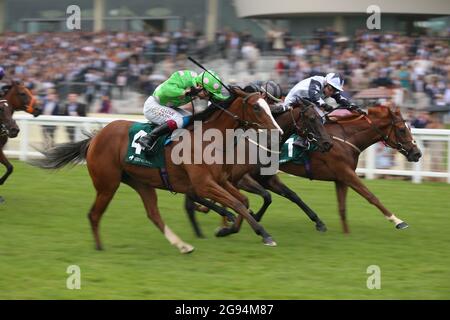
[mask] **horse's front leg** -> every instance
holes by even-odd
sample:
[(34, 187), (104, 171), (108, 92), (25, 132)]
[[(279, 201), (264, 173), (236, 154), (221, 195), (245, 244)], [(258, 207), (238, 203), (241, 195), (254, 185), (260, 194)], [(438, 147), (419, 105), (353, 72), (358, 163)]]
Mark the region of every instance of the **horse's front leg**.
[(0, 179), (0, 185), (3, 185), (9, 176), (13, 171), (13, 165), (9, 162), (4, 153), (2, 149), (0, 149), (0, 163), (4, 165), (6, 168), (6, 172)]
[(188, 217), (196, 235), (199, 238), (204, 238), (203, 232), (202, 232), (200, 227), (196, 218), (195, 211), (196, 206), (194, 201), (186, 194), (185, 197), (185, 209), (188, 215)]
[(193, 180), (191, 181), (197, 195), (218, 202), (227, 208), (231, 208), (248, 221), (255, 233), (262, 236), (264, 244), (270, 246), (276, 246), (276, 243), (260, 224), (256, 221), (250, 213), (246, 205), (248, 201), (244, 195), (240, 194), (238, 190), (228, 181), (224, 182), (222, 186), (212, 179), (205, 179), (205, 177), (201, 177), (199, 181)]
[(352, 169), (347, 169), (345, 172), (345, 179), (342, 181), (345, 183), (362, 196), (370, 203), (378, 208), (384, 215), (388, 220), (394, 223), (397, 229), (404, 229), (408, 227), (408, 224), (395, 216), (395, 215), (386, 208), (384, 206), (374, 194), (368, 190), (368, 188), (363, 184), (361, 180)]
[(346, 199), (348, 188), (348, 186), (344, 183), (340, 181), (335, 181), (335, 187), (337, 196), (339, 213), (344, 233), (348, 234), (349, 233), (349, 229), (346, 217)]
[(269, 192), (248, 174), (246, 174), (238, 181), (237, 186), (238, 188), (251, 193), (259, 195), (263, 198), (263, 205), (255, 215), (254, 213), (255, 220), (259, 222), (269, 206), (272, 202), (272, 198), (270, 192)]
[(300, 207), (310, 219), (312, 221), (316, 224), (316, 230), (322, 232), (326, 232), (327, 228), (325, 224), (313, 210), (292, 190), (280, 180), (278, 176), (275, 175), (271, 176), (260, 176), (259, 182), (267, 189), (290, 200)]

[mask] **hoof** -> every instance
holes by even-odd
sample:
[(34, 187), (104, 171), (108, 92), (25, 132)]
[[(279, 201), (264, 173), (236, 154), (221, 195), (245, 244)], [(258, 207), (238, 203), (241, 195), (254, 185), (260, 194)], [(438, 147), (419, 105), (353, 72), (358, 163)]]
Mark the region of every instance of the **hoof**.
[(180, 253), (184, 254), (188, 254), (194, 251), (195, 248), (192, 246), (188, 244), (184, 244), (179, 247)]
[(226, 227), (222, 227), (217, 230), (215, 234), (216, 237), (224, 237), (230, 235), (234, 233), (236, 233), (233, 228)]
[(322, 223), (323, 224), (316, 224), (316, 230), (320, 232), (326, 232), (327, 230), (327, 229), (326, 225)]
[(268, 238), (264, 238), (263, 241), (264, 245), (273, 247), (277, 246), (277, 243), (270, 237), (266, 237)]
[(400, 229), (399, 230), (408, 228), (409, 226), (406, 222), (402, 222), (396, 225), (396, 229)]

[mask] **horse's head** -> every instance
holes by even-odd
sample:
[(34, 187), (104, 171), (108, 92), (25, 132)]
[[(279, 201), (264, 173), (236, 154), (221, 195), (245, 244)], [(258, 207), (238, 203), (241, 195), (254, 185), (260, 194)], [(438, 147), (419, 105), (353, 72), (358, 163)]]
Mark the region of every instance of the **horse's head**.
[(275, 120), (266, 101), (264, 100), (259, 92), (249, 93), (245, 92), (239, 88), (235, 87), (232, 89), (234, 98), (228, 111), (236, 115), (235, 119), (240, 122), (241, 126), (256, 129), (265, 129), (272, 130), (270, 129), (278, 130), (281, 135), (283, 131)]
[(299, 135), (305, 138), (310, 142), (315, 143), (321, 152), (328, 152), (332, 148), (333, 144), (332, 140), (330, 136), (327, 132), (322, 122), (322, 118), (320, 116), (316, 111), (313, 104), (308, 101), (304, 100), (299, 100), (291, 106), (294, 108), (299, 108), (300, 113), (300, 117), (295, 120), (295, 124), (297, 131)]
[(9, 105), (6, 100), (0, 100), (0, 136), (6, 135), (10, 138), (16, 138), (20, 130), (17, 124), (13, 118), (12, 117), (13, 112), (11, 107)]
[(399, 109), (399, 108), (392, 109), (388, 107), (381, 106), (369, 109), (369, 115), (373, 115), (375, 114), (379, 117), (386, 119), (388, 124), (384, 132), (381, 133), (383, 141), (389, 146), (397, 150), (405, 156), (409, 162), (418, 162), (422, 155), (422, 154), (413, 137), (410, 129), (403, 118)]
[(12, 81), (10, 85), (2, 86), (3, 95), (13, 109), (13, 111), (25, 111), (36, 116), (40, 114), (41, 110), (37, 106), (37, 100), (34, 96), (29, 89), (24, 86), (23, 83), (16, 81)]

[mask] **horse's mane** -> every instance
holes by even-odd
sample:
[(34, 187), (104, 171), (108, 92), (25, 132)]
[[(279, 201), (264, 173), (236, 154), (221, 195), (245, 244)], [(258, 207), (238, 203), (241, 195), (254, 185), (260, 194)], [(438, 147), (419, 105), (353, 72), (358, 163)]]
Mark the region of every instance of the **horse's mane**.
[(392, 109), (388, 106), (382, 105), (375, 105), (368, 108), (368, 113), (370, 116), (379, 117), (386, 117), (389, 113), (391, 110)]
[(220, 108), (227, 109), (230, 107), (237, 97), (238, 96), (235, 91), (236, 90), (242, 90), (242, 88), (235, 86), (236, 87), (232, 87), (230, 95), (227, 99), (222, 101), (213, 99), (211, 100), (211, 104), (204, 110), (203, 111), (198, 113), (193, 116), (191, 121), (190, 124), (197, 120), (204, 121), (210, 118), (216, 111), (220, 110)]

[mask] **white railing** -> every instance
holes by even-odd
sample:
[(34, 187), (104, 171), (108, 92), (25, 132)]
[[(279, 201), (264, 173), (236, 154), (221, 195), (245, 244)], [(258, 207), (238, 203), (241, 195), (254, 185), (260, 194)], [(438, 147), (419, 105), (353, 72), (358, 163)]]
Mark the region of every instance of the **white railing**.
[[(357, 173), (371, 180), (380, 176), (399, 176), (410, 177), (414, 183), (419, 183), (425, 178), (446, 181), (450, 184), (450, 130), (432, 129), (413, 129), (412, 131), (417, 143), (423, 154), (421, 160), (416, 163), (408, 163), (404, 156), (395, 150), (385, 148), (381, 143), (370, 147), (361, 154), (358, 166)], [(41, 156), (37, 149), (43, 148), (48, 142), (43, 132), (43, 126), (54, 127), (54, 143), (69, 142), (69, 135), (65, 128), (73, 127), (75, 141), (83, 138), (83, 131), (98, 130), (110, 122), (120, 118), (90, 117), (40, 116), (35, 118), (26, 114), (17, 114), (13, 117), (17, 122), (21, 130), (18, 138), (10, 139), (5, 149), (5, 154), (9, 157), (14, 157), (24, 161), (31, 157)], [(145, 121), (142, 117), (130, 118), (126, 120)]]

